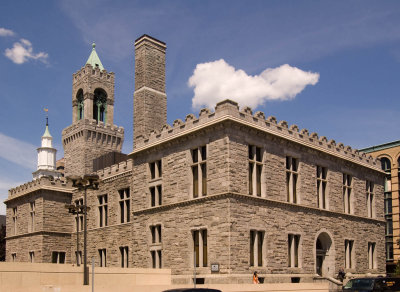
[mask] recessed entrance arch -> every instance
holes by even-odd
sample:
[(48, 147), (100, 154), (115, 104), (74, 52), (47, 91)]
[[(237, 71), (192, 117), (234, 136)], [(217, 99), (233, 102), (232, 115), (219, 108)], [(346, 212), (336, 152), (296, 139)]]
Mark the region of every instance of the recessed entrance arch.
[(321, 276), (328, 277), (334, 277), (335, 273), (335, 251), (333, 243), (331, 237), (328, 233), (323, 231), (324, 232), (320, 232), (315, 242), (315, 251), (316, 251), (315, 255), (316, 273)]

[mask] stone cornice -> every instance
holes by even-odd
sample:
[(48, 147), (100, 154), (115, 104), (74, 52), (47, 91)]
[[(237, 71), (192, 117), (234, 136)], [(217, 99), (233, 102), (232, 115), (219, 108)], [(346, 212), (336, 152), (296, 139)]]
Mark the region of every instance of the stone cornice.
[(50, 231), (47, 231), (41, 230), (43, 231), (38, 231), (27, 233), (20, 234), (16, 235), (6, 236), (6, 240), (10, 239), (14, 239), (23, 237), (27, 237), (39, 235), (54, 235), (67, 236), (71, 236), (71, 233), (69, 232)]
[(296, 211), (315, 213), (319, 213), (321, 215), (330, 216), (341, 217), (352, 220), (354, 219), (361, 220), (368, 222), (373, 222), (378, 223), (385, 224), (385, 221), (374, 218), (370, 218), (349, 214), (327, 210), (317, 208), (303, 205), (280, 201), (259, 197), (243, 194), (232, 192), (226, 192), (217, 194), (204, 196), (204, 197), (187, 200), (180, 202), (147, 208), (133, 211), (133, 215), (136, 216), (144, 214), (154, 213), (162, 211), (165, 211), (179, 207), (188, 206), (199, 204), (209, 201), (218, 200), (229, 198), (233, 198), (237, 199), (241, 201), (253, 201), (261, 204), (265, 206), (275, 206), (284, 209), (292, 208), (293, 209), (297, 209)]

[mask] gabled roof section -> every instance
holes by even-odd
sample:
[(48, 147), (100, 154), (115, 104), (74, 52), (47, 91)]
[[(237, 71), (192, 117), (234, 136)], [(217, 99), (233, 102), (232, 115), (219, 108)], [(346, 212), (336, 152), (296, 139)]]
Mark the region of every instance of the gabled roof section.
[(94, 42), (92, 45), (92, 51), (86, 63), (87, 64), (89, 64), (94, 68), (98, 67), (100, 70), (104, 70), (104, 68), (99, 58), (95, 49), (96, 45)]

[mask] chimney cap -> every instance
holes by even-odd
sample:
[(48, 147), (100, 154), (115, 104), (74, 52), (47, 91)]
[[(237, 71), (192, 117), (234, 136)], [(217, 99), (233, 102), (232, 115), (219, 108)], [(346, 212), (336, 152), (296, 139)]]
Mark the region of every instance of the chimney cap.
[(159, 45), (166, 47), (166, 43), (157, 39), (146, 34), (143, 34), (143, 35), (136, 39), (135, 42), (135, 46), (137, 45), (142, 41), (146, 39), (158, 44)]

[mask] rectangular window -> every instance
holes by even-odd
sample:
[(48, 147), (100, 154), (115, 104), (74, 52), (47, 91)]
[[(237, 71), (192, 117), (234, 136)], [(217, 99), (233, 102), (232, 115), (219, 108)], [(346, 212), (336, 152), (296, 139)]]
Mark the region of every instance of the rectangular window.
[(207, 244), (207, 231), (206, 229), (203, 229), (199, 230), (195, 230), (192, 232), (194, 251), (194, 258), (196, 266), (197, 267), (207, 267), (208, 263)]
[(106, 256), (107, 252), (106, 254), (106, 249), (100, 249), (98, 250), (99, 256), (99, 263), (100, 267), (106, 267), (107, 265)]
[(367, 212), (367, 216), (370, 218), (374, 218), (375, 216), (375, 202), (374, 193), (373, 188), (374, 190), (374, 185), (372, 182), (368, 181), (366, 181), (366, 194)]
[(318, 208), (325, 209), (327, 209), (326, 186), (327, 188), (327, 168), (325, 167), (317, 166), (317, 174), (316, 172), (317, 178), (317, 184)]
[(393, 261), (394, 257), (393, 250), (393, 237), (386, 237), (385, 241), (386, 256), (386, 260), (389, 261)]
[(152, 264), (152, 268), (156, 269), (157, 268), (162, 268), (162, 251), (160, 250), (152, 250), (151, 252)]
[(152, 207), (162, 205), (162, 185), (158, 185), (156, 186), (150, 187), (150, 192), (151, 200), (150, 198), (151, 206)]
[(17, 235), (17, 224), (18, 212), (17, 207), (14, 207), (13, 210), (12, 217), (13, 223), (13, 227), (14, 235)]
[(298, 160), (295, 158), (288, 156), (286, 158), (286, 179), (287, 197), (287, 201), (291, 203), (297, 203), (298, 200), (297, 195), (297, 190), (298, 168)]
[(300, 235), (290, 234), (288, 234), (288, 267), (299, 267), (299, 249), (300, 239)]
[(375, 269), (377, 268), (376, 263), (375, 252), (375, 248), (376, 244), (372, 242), (368, 242), (368, 268), (371, 269)]
[(249, 195), (252, 195), (261, 197), (262, 188), (261, 187), (261, 181), (263, 170), (263, 165), (262, 160), (263, 162), (262, 153), (263, 155), (261, 148), (253, 145), (248, 145), (249, 165)]
[(34, 232), (35, 230), (35, 202), (30, 202), (30, 216), (29, 229), (30, 232)]
[(66, 253), (64, 252), (53, 251), (52, 254), (52, 263), (61, 264), (65, 264), (65, 259)]
[(158, 225), (154, 225), (150, 226), (151, 242), (151, 250), (150, 252), (152, 260), (152, 268), (161, 268), (162, 266), (162, 257), (161, 259), (162, 253), (162, 247), (161, 243), (162, 241), (161, 224), (156, 224)]
[(121, 267), (124, 268), (128, 268), (129, 266), (129, 248), (128, 246), (124, 246), (119, 248), (120, 250), (120, 257)]
[(343, 197), (344, 213), (351, 214), (353, 213), (352, 198), (352, 176), (347, 174), (343, 174)]
[(130, 222), (130, 189), (128, 188), (118, 190), (120, 199), (119, 201), (120, 219), (120, 223), (125, 223)]
[(205, 196), (207, 193), (207, 162), (206, 164), (207, 158), (207, 146), (202, 146), (191, 150), (192, 164), (191, 168), (192, 172), (192, 195), (194, 199), (200, 196)]
[(258, 267), (262, 267), (263, 265), (263, 250), (264, 232), (262, 231), (251, 230), (250, 233), (250, 266)]
[(80, 266), (82, 263), (82, 251), (75, 251), (75, 255), (76, 261), (77, 266)]
[(107, 220), (108, 216), (108, 196), (107, 194), (105, 195), (98, 196), (98, 205), (99, 203), (98, 210), (98, 218), (99, 222), (98, 226), (101, 227), (107, 226), (108, 224)]
[(161, 225), (152, 225), (154, 226), (150, 226), (151, 232), (152, 243), (161, 243)]
[(16, 253), (12, 253), (11, 255), (12, 259), (12, 262), (16, 262), (16, 256), (17, 258)]
[(33, 251), (29, 252), (29, 258), (31, 263), (34, 263), (35, 261), (35, 256)]
[(150, 175), (151, 180), (157, 179), (162, 177), (162, 165), (161, 160), (159, 160), (149, 163)]
[(354, 263), (353, 265), (354, 257), (354, 241), (352, 240), (345, 240), (345, 268), (349, 269), (354, 268)]
[(78, 214), (78, 217), (75, 217), (75, 220), (77, 231), (82, 231), (83, 229), (83, 221), (84, 217), (83, 216), (83, 212), (80, 211), (83, 211), (83, 198), (80, 199), (76, 200), (75, 201), (75, 206), (79, 208), (80, 214)]

